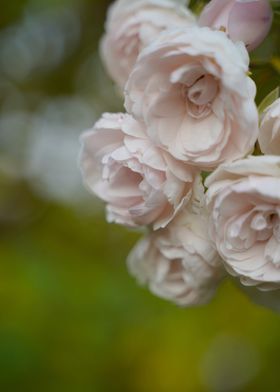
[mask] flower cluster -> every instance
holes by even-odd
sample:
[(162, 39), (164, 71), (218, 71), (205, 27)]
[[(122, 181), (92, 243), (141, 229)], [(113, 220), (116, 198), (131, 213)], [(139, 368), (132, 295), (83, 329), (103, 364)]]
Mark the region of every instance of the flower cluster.
[(258, 46), (266, 36), (271, 26), (272, 12), (268, 1), (213, 0), (207, 5), (198, 19), (185, 7), (171, 0), (117, 0), (110, 9), (106, 25), (106, 31), (101, 43), (101, 54), (108, 72), (124, 95), (126, 113), (105, 113), (92, 129), (84, 133), (81, 138), (82, 146), (80, 164), (86, 187), (106, 203), (108, 221), (135, 228), (146, 227), (146, 235), (131, 252), (128, 259), (129, 271), (142, 283), (147, 284), (152, 292), (181, 306), (201, 305), (211, 299), (222, 278), (228, 274), (238, 277), (243, 285), (256, 287), (261, 290), (280, 290), (280, 99), (267, 107), (260, 117), (255, 101), (256, 87), (249, 70), (250, 60), (248, 51)]

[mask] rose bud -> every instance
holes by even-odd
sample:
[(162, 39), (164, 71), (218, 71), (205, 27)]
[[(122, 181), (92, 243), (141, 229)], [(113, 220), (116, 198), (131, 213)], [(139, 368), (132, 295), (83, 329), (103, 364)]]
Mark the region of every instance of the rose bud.
[(271, 27), (273, 15), (271, 6), (268, 0), (212, 0), (204, 9), (201, 14), (199, 20), (199, 25), (224, 30), (233, 41), (243, 41), (250, 52), (260, 45), (267, 35)]

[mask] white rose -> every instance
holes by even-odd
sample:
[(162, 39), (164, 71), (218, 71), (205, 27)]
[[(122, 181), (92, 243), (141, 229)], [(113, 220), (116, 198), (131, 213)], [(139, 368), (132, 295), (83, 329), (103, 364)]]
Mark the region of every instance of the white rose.
[(184, 7), (169, 0), (120, 0), (115, 2), (109, 11), (106, 26), (106, 31), (101, 44), (101, 54), (108, 72), (114, 81), (122, 88), (123, 88), (141, 50), (156, 38), (158, 34), (167, 28), (183, 26), (187, 26), (194, 23), (195, 19), (191, 12)]
[(241, 283), (248, 285), (257, 286), (261, 289), (266, 290), (280, 288), (280, 157), (272, 156), (260, 156), (238, 161), (220, 167), (205, 181), (208, 187), (207, 198), (211, 214), (210, 223), (210, 234), (217, 247), (218, 251), (223, 259), (228, 270), (232, 275), (240, 277)]
[(259, 140), (261, 151), (266, 154), (280, 155), (280, 97), (271, 105), (265, 110), (261, 123), (259, 136)]
[(256, 89), (253, 81), (247, 76), (249, 61), (248, 54), (243, 44), (235, 44), (222, 32), (194, 26), (184, 29), (173, 29), (161, 34), (159, 38), (142, 51), (132, 72), (125, 89), (127, 110), (137, 118), (146, 122), (148, 134), (156, 143), (166, 149), (177, 159), (189, 162), (206, 170), (216, 167), (224, 161), (242, 158), (254, 148), (258, 133), (258, 112), (254, 101)]
[(106, 113), (94, 126), (92, 130), (85, 132), (81, 139), (82, 145), (80, 164), (85, 183), (89, 190), (107, 203), (107, 217), (109, 221), (133, 227), (147, 225), (151, 225), (155, 230), (166, 226), (184, 206), (190, 199), (192, 195), (193, 182), (195, 173), (189, 166), (177, 161), (166, 152), (152, 145), (147, 138), (142, 124), (134, 120), (131, 116), (123, 114), (110, 114)]
[(158, 296), (173, 302), (180, 306), (187, 306), (200, 305), (209, 301), (213, 296), (216, 290), (218, 284), (223, 275), (224, 271), (222, 264), (217, 252), (209, 239), (207, 230), (208, 224), (208, 219), (203, 209), (198, 209), (197, 211), (188, 209), (183, 212), (166, 228), (147, 236), (138, 243), (129, 256), (128, 261), (128, 266), (132, 275), (136, 277), (141, 284), (147, 284), (152, 292)]

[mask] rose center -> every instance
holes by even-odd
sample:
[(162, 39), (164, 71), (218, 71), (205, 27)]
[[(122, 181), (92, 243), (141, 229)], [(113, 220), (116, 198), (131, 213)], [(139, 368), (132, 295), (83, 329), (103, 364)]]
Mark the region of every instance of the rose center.
[(280, 242), (280, 220), (278, 214), (273, 212), (269, 213), (259, 212), (254, 215), (254, 216), (251, 222), (251, 230), (252, 228), (256, 234), (257, 232), (257, 240), (260, 241), (266, 241), (273, 236), (274, 236), (277, 241)]
[(182, 89), (182, 93), (184, 98), (187, 102), (187, 110), (190, 115), (195, 118), (204, 118), (208, 116), (211, 112), (212, 104), (216, 97), (219, 89), (217, 80), (211, 75), (203, 75), (194, 82), (191, 86), (183, 85)]

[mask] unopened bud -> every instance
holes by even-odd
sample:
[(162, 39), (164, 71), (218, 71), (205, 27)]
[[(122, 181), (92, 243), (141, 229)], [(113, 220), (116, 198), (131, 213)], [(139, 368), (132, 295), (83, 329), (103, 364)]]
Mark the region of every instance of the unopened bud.
[(199, 20), (199, 24), (202, 26), (206, 26), (225, 31), (233, 41), (243, 41), (250, 52), (260, 45), (267, 35), (271, 27), (273, 15), (271, 6), (268, 0), (212, 0), (204, 9), (201, 14)]

